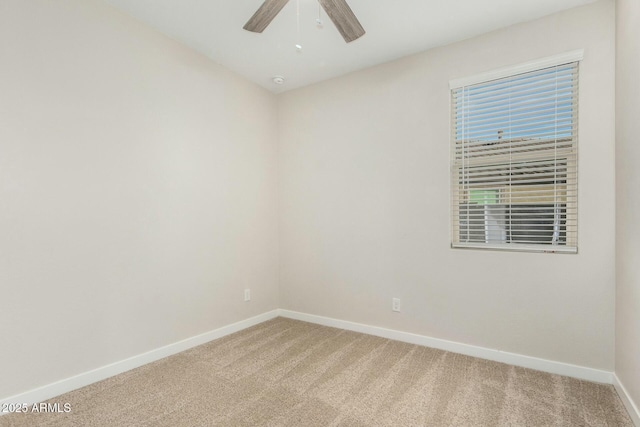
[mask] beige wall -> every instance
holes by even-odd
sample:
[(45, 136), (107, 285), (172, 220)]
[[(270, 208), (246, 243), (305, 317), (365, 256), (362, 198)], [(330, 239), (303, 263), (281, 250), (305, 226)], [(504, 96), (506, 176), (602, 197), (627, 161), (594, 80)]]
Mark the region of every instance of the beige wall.
[(640, 159), (640, 81), (640, 2), (636, 0), (617, 0), (616, 120), (617, 210), (617, 294), (616, 317), (616, 374), (637, 406), (640, 407), (640, 262), (640, 225), (638, 221), (640, 209), (640, 170), (638, 166)]
[[(290, 309), (605, 370), (614, 370), (615, 241), (614, 98), (615, 3), (606, 0), (464, 41), (281, 95), (279, 99), (280, 151), (281, 307)], [(580, 48), (586, 49), (580, 72), (579, 255), (560, 255), (449, 249), (449, 80)], [(402, 313), (391, 312), (391, 297), (402, 298)]]
[[(7, 397), (274, 309), (278, 307), (276, 191), (276, 97), (109, 7), (92, 0), (0, 0), (0, 368), (0, 397)], [(252, 302), (243, 302), (243, 288), (252, 288)]]

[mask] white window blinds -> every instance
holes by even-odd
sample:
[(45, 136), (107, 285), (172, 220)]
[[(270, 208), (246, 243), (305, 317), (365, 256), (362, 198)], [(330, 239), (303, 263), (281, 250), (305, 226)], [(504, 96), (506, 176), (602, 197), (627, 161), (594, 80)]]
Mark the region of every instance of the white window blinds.
[(452, 88), (452, 153), (451, 158), (452, 186), (452, 246), (501, 249), (577, 252), (577, 174), (578, 62), (571, 62), (484, 82)]

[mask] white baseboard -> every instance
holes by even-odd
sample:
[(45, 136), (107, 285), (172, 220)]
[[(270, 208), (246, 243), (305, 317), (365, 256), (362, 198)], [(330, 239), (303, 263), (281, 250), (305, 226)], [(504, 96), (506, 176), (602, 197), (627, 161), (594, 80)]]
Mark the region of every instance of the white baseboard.
[(30, 405), (44, 401), (68, 392), (91, 384), (169, 356), (250, 327), (279, 316), (279, 310), (276, 309), (248, 319), (237, 322), (169, 345), (117, 362), (46, 385), (20, 394), (5, 398), (0, 400), (0, 408), (5, 404), (17, 403)]
[(606, 371), (538, 358), (486, 348), (399, 331), (373, 326), (281, 309), (280, 316), (308, 322), (367, 334), (409, 343), (443, 350), (466, 355), (546, 372), (600, 383), (613, 384), (613, 373)]
[(616, 374), (614, 372), (613, 379), (613, 384), (616, 390), (636, 427), (640, 427), (640, 410), (631, 398), (623, 384), (620, 381)]

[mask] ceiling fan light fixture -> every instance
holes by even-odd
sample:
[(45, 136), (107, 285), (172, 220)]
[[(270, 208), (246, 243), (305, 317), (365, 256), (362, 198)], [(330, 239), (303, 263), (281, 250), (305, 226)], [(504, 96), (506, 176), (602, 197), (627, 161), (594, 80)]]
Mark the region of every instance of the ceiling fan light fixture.
[[(334, 24), (347, 44), (363, 36), (366, 32), (351, 9), (346, 0), (318, 0), (320, 7)], [(244, 26), (245, 30), (258, 33), (262, 33), (289, 0), (265, 0), (259, 8)], [(320, 29), (322, 26), (322, 21), (319, 12), (317, 23)], [(298, 27), (299, 25), (299, 0), (297, 0), (297, 5)]]

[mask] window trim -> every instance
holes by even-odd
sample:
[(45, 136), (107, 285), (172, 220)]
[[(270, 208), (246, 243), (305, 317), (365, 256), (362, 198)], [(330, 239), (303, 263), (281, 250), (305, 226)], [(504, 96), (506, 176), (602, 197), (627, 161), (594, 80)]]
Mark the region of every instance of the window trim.
[[(515, 65), (500, 68), (463, 78), (451, 79), (449, 83), (450, 94), (453, 90), (467, 86), (479, 84), (516, 75), (576, 62), (581, 62), (584, 58), (584, 49), (579, 49)], [(554, 253), (578, 254), (578, 245), (568, 247), (551, 245), (519, 244), (511, 245), (497, 244), (499, 245), (455, 242), (452, 234), (450, 234), (450, 244), (452, 249), (474, 249), (519, 252)], [(453, 183), (450, 178), (450, 198), (453, 197)], [(449, 207), (453, 210), (453, 200), (451, 198)], [(454, 232), (453, 224), (449, 227), (450, 233)], [(450, 221), (453, 221), (453, 212), (450, 212)], [(454, 123), (449, 123), (450, 131)], [(453, 143), (450, 139), (449, 143), (451, 148)], [(453, 164), (450, 159), (450, 169)], [(451, 112), (454, 105), (450, 105)], [(579, 185), (576, 181), (576, 190)], [(574, 168), (578, 168), (577, 162)]]
[(579, 61), (584, 60), (584, 49), (579, 49), (548, 57), (542, 58), (524, 63), (500, 68), (467, 77), (453, 79), (449, 81), (449, 89), (451, 90), (460, 88), (464, 86), (468, 86), (508, 77), (519, 74), (535, 71), (544, 68), (552, 67)]

